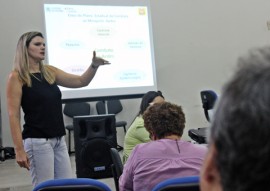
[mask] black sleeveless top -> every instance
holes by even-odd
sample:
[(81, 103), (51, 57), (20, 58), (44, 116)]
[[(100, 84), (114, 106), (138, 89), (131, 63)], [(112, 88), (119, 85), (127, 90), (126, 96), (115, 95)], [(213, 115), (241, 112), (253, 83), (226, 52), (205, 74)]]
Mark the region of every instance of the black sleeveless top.
[(42, 77), (41, 73), (35, 73), (31, 77), (32, 83), (32, 87), (28, 87), (25, 85), (23, 85), (22, 90), (22, 96), (21, 105), (24, 112), (24, 119), (25, 123), (23, 126), (23, 139), (30, 138), (48, 138), (59, 137), (65, 135), (65, 129), (63, 119), (61, 97), (61, 92), (58, 87), (55, 83), (51, 85)]

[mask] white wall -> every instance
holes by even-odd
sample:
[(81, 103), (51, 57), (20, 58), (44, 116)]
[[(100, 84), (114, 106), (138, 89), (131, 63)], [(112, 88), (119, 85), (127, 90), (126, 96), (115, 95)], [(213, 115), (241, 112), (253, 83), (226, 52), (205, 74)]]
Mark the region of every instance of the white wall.
[[(174, 102), (183, 106), (187, 119), (186, 129), (200, 127), (208, 125), (203, 114), (199, 92), (204, 89), (212, 89), (220, 93), (222, 84), (229, 78), (234, 69), (237, 57), (245, 52), (250, 48), (269, 44), (270, 38), (270, 29), (269, 31), (266, 24), (270, 19), (270, 14), (269, 10), (270, 4), (270, 0), (239, 0), (235, 1), (231, 0), (151, 0), (155, 53), (155, 57), (157, 69), (157, 73), (158, 89), (162, 90), (167, 100)], [(1, 30), (0, 45), (0, 61), (1, 65), (0, 78), (3, 146), (12, 145), (10, 133), (6, 104), (5, 89), (6, 80), (11, 68), (17, 40), (22, 33), (32, 30), (38, 30), (44, 33), (42, 6), (42, 1), (32, 0), (10, 0), (6, 1), (0, 1), (0, 26)], [(133, 99), (131, 100), (123, 100), (125, 112), (118, 117), (126, 120), (130, 123), (134, 116), (138, 112), (139, 99)], [(187, 133), (183, 138), (188, 139)]]

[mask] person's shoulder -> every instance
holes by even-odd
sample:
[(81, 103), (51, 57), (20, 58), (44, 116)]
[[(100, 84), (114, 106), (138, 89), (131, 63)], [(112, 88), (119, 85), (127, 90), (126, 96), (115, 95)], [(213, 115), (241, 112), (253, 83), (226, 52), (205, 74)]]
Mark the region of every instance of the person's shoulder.
[(129, 131), (133, 131), (137, 128), (142, 126), (143, 128), (144, 126), (144, 122), (142, 118), (143, 117), (137, 116), (130, 126), (128, 130)]
[(189, 142), (186, 142), (187, 145), (190, 145), (188, 146), (193, 148), (191, 149), (195, 151), (207, 152), (208, 148), (206, 144), (197, 144)]
[(8, 87), (14, 88), (19, 86), (23, 86), (23, 84), (19, 74), (18, 71), (14, 70), (13, 71), (12, 70), (8, 76), (8, 80), (7, 83)]
[(140, 115), (137, 117), (137, 121), (141, 123), (145, 123), (144, 122), (142, 115)]
[(48, 64), (44, 64), (44, 68), (50, 71), (54, 72), (58, 70), (58, 68), (54, 66)]
[(135, 150), (141, 151), (146, 149), (147, 151), (148, 147), (151, 147), (151, 142), (146, 142), (148, 143), (140, 143), (135, 146), (134, 149)]
[(20, 80), (19, 73), (17, 71), (13, 70), (14, 71), (11, 71), (8, 77), (8, 80), (14, 82), (19, 82)]
[(9, 75), (9, 77), (18, 78), (19, 77), (19, 73), (15, 70), (12, 70)]
[(144, 127), (144, 121), (142, 117), (143, 116), (137, 116), (134, 122), (135, 123), (137, 127)]
[[(160, 140), (151, 141), (146, 143), (141, 143), (135, 146), (136, 150), (136, 151), (138, 158), (144, 158), (144, 159), (148, 158), (152, 158), (154, 156), (163, 156), (163, 153), (165, 153), (171, 145), (165, 144), (164, 145), (164, 140), (160, 139)], [(175, 146), (175, 142), (174, 140), (174, 144)]]

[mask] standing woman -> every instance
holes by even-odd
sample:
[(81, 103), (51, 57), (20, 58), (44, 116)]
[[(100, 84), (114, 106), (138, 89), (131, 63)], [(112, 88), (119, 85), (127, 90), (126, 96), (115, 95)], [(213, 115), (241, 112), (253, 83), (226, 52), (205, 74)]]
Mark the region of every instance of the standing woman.
[[(16, 160), (19, 166), (30, 170), (33, 187), (47, 179), (72, 178), (72, 173), (70, 161), (64, 136), (65, 132), (62, 111), (61, 93), (57, 85), (70, 88), (78, 88), (88, 85), (94, 77), (97, 70), (100, 65), (109, 64), (109, 62), (101, 58), (97, 57), (95, 52), (93, 52), (92, 63), (86, 71), (80, 76), (67, 73), (53, 66), (42, 64), (45, 57), (45, 45), (42, 33), (38, 32), (27, 32), (21, 36), (18, 42), (16, 52), (13, 71), (9, 75), (7, 86), (7, 98), (9, 121), (16, 154)], [(20, 108), (22, 107), (24, 114), (24, 120), (23, 131), (21, 131), (20, 118)]]

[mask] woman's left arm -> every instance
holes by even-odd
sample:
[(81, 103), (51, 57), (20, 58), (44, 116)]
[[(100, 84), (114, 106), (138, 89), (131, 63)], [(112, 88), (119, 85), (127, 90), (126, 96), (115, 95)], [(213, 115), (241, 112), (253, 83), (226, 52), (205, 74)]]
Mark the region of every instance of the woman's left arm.
[(78, 88), (86, 86), (91, 82), (95, 75), (97, 70), (100, 65), (106, 65), (111, 63), (108, 61), (99, 57), (96, 57), (96, 53), (97, 52), (93, 51), (93, 56), (91, 65), (88, 68), (81, 76), (68, 73), (58, 68), (51, 66), (50, 67), (53, 71), (55, 73), (56, 81), (57, 85), (58, 85), (70, 88)]

